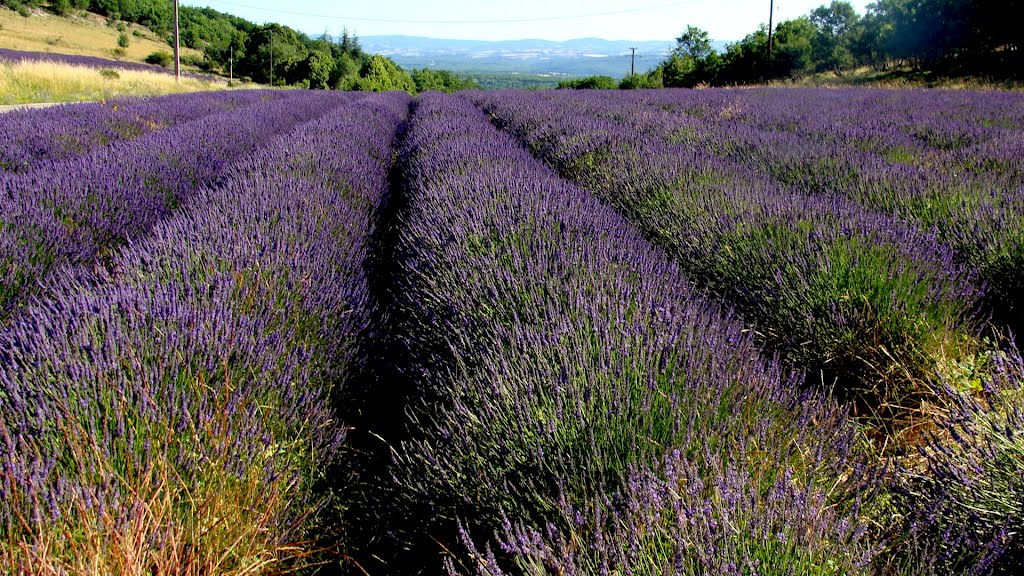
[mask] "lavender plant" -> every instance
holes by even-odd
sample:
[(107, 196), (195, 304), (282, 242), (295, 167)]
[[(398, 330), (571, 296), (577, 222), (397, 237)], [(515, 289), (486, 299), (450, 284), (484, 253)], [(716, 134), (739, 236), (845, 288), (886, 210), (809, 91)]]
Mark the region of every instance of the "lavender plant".
[(1021, 538), (1024, 498), (1024, 447), (1021, 440), (1024, 429), (1021, 386), (1024, 381), (1024, 361), (1017, 350), (997, 354), (993, 359), (994, 368), (981, 394), (971, 395), (948, 389), (944, 393), (955, 399), (925, 443), (919, 449), (921, 466), (902, 470), (900, 496), (904, 500), (906, 541), (903, 546), (911, 549), (921, 541), (929, 542), (934, 549), (935, 563), (944, 570), (965, 573), (1014, 573), (1024, 561), (1024, 542)]
[(760, 172), (706, 149), (673, 142), (610, 117), (631, 115), (607, 96), (535, 95), (508, 92), (473, 96), (492, 117), (565, 175), (588, 187), (629, 217), (653, 241), (671, 253), (687, 273), (736, 306), (774, 348), (819, 380), (821, 371), (839, 379), (840, 389), (853, 390), (876, 408), (908, 402), (924, 393), (923, 381), (978, 353), (976, 309), (983, 294), (975, 270), (955, 260), (953, 251), (933, 234), (897, 218), (870, 211), (846, 199), (802, 193), (780, 185)]
[(873, 210), (916, 221), (925, 229), (935, 229), (940, 239), (956, 250), (958, 259), (979, 270), (981, 281), (990, 287), (987, 305), (997, 323), (1019, 331), (1024, 321), (1024, 309), (1019, 301), (1024, 239), (1024, 159), (1024, 101), (1018, 94), (935, 91), (858, 91), (781, 90), (775, 91), (705, 92), (696, 95), (677, 91), (631, 98), (626, 108), (642, 110), (625, 115), (617, 112), (623, 104), (594, 106), (594, 113), (626, 123), (633, 128), (699, 149), (710, 149), (807, 193), (845, 196)]
[(301, 124), (230, 167), (222, 186), (206, 187), (187, 200), (178, 214), (158, 224), (149, 236), (114, 255), (111, 269), (73, 268), (50, 279), (49, 297), (27, 307), (0, 335), (0, 564), (22, 573), (97, 574), (246, 574), (287, 572), (309, 563), (317, 511), (326, 504), (315, 488), (342, 442), (344, 431), (330, 402), (332, 390), (358, 362), (354, 341), (367, 322), (370, 303), (363, 266), (375, 208), (387, 186), (391, 140), (408, 107), (408, 96), (390, 93), (343, 106), (324, 117)]
[(12, 112), (0, 116), (0, 172), (25, 172), (49, 163), (88, 153), (94, 149), (112, 143), (137, 138), (146, 134), (187, 121), (203, 119), (212, 114), (282, 97), (273, 91), (248, 90), (231, 92), (216, 92), (168, 96), (146, 99), (123, 99), (94, 103), (86, 103)]
[[(638, 573), (707, 573), (732, 558), (807, 566), (807, 573), (860, 573), (873, 553), (854, 496), (871, 483), (853, 454), (854, 435), (842, 410), (816, 393), (798, 394), (796, 376), (760, 353), (740, 320), (704, 298), (662, 252), (648, 244), (620, 215), (543, 166), (462, 99), (428, 93), (418, 100), (401, 154), (407, 205), (399, 240), (400, 268), (395, 309), (405, 316), (400, 337), (409, 356), (404, 370), (418, 384), (407, 421), (408, 439), (395, 449), (396, 506), (431, 509), (434, 519), (419, 528), (452, 553), (449, 569), (476, 573), (596, 573), (602, 569)], [(718, 539), (703, 540), (717, 520), (723, 522)], [(677, 498), (667, 498), (685, 479), (695, 481)], [(693, 524), (681, 522), (684, 507), (692, 512)]]
[(26, 173), (0, 176), (0, 321), (8, 319), (16, 308), (38, 293), (40, 279), (62, 264), (96, 263), (129, 238), (142, 236), (154, 223), (169, 214), (203, 184), (215, 184), (231, 161), (265, 144), (267, 138), (357, 96), (300, 93), (293, 96), (254, 104), (211, 116), (201, 123), (187, 123), (133, 140), (98, 149), (86, 155), (51, 164)]

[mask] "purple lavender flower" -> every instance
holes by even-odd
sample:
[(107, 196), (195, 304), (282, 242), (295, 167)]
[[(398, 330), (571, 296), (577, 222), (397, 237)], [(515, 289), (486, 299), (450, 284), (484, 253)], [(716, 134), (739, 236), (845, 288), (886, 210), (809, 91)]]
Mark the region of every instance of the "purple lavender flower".
[[(134, 550), (142, 559), (166, 542), (186, 545), (199, 563), (246, 554), (236, 540), (217, 540), (216, 530), (248, 529), (262, 556), (237, 559), (240, 563), (305, 554), (294, 544), (308, 541), (325, 496), (315, 490), (338, 452), (345, 433), (330, 399), (357, 360), (354, 342), (367, 323), (372, 308), (363, 263), (367, 256), (376, 208), (387, 190), (392, 138), (408, 110), (408, 95), (295, 97), (289, 103), (299, 116), (313, 117), (274, 137), (264, 146), (243, 148), (218, 177), (182, 199), (179, 209), (110, 257), (109, 267), (64, 266), (52, 275), (45, 296), (30, 303), (0, 331), (0, 462), (5, 499), (0, 502), (0, 534), (15, 547), (0, 551), (0, 561), (27, 561), (21, 552), (36, 545), (39, 531), (18, 521), (45, 513), (54, 532), (43, 537), (72, 538), (60, 550), (69, 555), (87, 548), (87, 534), (112, 542), (127, 530), (152, 550)], [(219, 524), (214, 514), (233, 513), (232, 525)], [(269, 102), (265, 111), (285, 112)], [(145, 520), (161, 509), (166, 516)]]

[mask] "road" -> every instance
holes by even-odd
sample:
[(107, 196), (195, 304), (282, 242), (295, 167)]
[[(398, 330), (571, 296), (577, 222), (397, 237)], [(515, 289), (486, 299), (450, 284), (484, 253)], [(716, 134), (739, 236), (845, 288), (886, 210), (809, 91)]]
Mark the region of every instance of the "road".
[(17, 110), (37, 108), (44, 108), (58, 105), (66, 103), (32, 103), (28, 104), (0, 105), (0, 113), (10, 112)]

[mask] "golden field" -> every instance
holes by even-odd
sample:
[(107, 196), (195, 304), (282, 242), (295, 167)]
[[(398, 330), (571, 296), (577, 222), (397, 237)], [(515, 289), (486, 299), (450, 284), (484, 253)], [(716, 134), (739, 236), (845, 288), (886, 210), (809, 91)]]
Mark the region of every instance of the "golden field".
[(101, 100), (119, 96), (151, 96), (185, 92), (227, 89), (227, 82), (222, 80), (203, 80), (186, 77), (177, 82), (172, 74), (140, 71), (101, 69), (50, 62), (38, 61), (37, 62), (0, 63), (0, 104), (18, 104), (40, 102), (71, 102), (87, 100)]

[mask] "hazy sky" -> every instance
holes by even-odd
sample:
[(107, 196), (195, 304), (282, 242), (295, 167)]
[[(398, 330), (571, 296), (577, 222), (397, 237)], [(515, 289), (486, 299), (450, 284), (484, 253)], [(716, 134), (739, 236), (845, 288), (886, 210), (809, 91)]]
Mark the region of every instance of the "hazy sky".
[[(325, 31), (335, 36), (344, 26), (361, 36), (396, 34), (458, 39), (497, 40), (535, 38), (551, 40), (596, 37), (612, 40), (672, 40), (689, 24), (706, 29), (713, 40), (738, 40), (769, 19), (769, 0), (638, 0), (634, 2), (606, 0), (515, 0), (498, 2), (458, 0), (365, 0), (358, 2), (334, 2), (327, 0), (290, 0), (286, 2), (262, 0), (181, 0), (184, 5), (205, 6), (240, 16), (256, 23), (278, 22), (314, 35)], [(774, 0), (775, 21), (797, 17), (830, 0)], [(872, 0), (849, 0), (861, 15)]]

